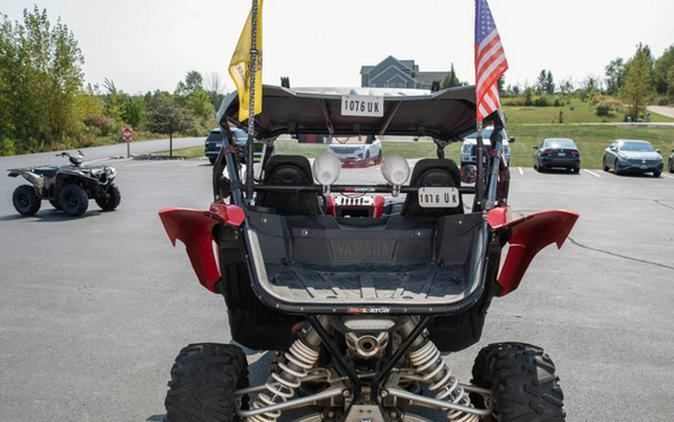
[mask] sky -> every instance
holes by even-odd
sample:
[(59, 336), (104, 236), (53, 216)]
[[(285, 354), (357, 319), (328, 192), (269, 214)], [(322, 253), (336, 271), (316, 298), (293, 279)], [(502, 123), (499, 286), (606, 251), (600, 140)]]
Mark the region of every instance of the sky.
[[(291, 86), (360, 86), (360, 66), (376, 64), (389, 55), (402, 59), (414, 59), (422, 71), (448, 70), (452, 62), (461, 80), (473, 83), (474, 0), (266, 0), (264, 6), (264, 83), (279, 84), (281, 76), (290, 76)], [(0, 11), (11, 19), (20, 19), (23, 8), (46, 8), (51, 19), (58, 17), (74, 32), (85, 58), (84, 70), (86, 81), (99, 84), (106, 78), (113, 80), (118, 88), (130, 93), (159, 89), (172, 91), (188, 71), (196, 70), (204, 74), (218, 73), (228, 91), (234, 88), (226, 70), (250, 6), (250, 0), (2, 0)], [(602, 78), (606, 64), (615, 57), (630, 58), (639, 42), (648, 44), (656, 56), (674, 43), (674, 0), (489, 0), (504, 45), (510, 66), (505, 83), (534, 84), (541, 69), (550, 69), (557, 80), (581, 81), (589, 75)]]

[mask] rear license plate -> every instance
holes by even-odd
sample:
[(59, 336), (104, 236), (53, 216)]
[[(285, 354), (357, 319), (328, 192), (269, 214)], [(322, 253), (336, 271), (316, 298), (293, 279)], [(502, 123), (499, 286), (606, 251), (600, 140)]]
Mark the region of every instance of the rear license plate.
[(454, 208), (460, 205), (460, 194), (458, 189), (454, 187), (421, 187), (418, 192), (418, 199), (419, 205), (423, 208)]
[(384, 109), (384, 96), (343, 95), (341, 99), (341, 114), (344, 116), (356, 116), (379, 117), (383, 117)]
[(558, 156), (561, 157), (566, 157), (566, 153), (559, 153)]

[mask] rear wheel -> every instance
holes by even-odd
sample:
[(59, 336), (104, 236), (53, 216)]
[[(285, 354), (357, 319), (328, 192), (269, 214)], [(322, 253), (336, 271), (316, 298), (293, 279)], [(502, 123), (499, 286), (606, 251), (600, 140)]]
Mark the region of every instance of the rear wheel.
[(14, 190), (13, 197), (13, 204), (16, 210), (22, 215), (27, 216), (31, 216), (37, 213), (41, 206), (41, 198), (35, 193), (35, 189), (29, 185), (21, 185)]
[[(519, 343), (500, 343), (490, 345), (482, 349), (477, 356), (472, 370), (473, 378), (472, 383), (476, 386), (491, 390), (494, 402), (494, 418), (500, 422), (523, 421), (562, 421), (566, 418), (563, 406), (563, 393), (558, 383), (559, 378), (555, 374), (555, 365), (547, 354), (540, 347)], [(472, 393), (471, 398), (478, 407), (484, 406), (482, 396)]]
[(63, 211), (70, 216), (76, 217), (85, 214), (88, 208), (88, 196), (85, 190), (81, 186), (74, 184), (68, 184), (63, 189), (59, 197), (59, 203)]
[(572, 169), (572, 172), (575, 174), (579, 174), (580, 172), (580, 167), (576, 167)]
[(655, 171), (654, 170), (653, 175), (655, 178), (659, 178), (660, 177), (662, 172), (658, 170), (659, 171)]
[(192, 421), (215, 422), (232, 422), (241, 420), (236, 414), (237, 407), (247, 407), (247, 396), (243, 397), (238, 404), (235, 398), (235, 391), (248, 386), (246, 357), (242, 350), (236, 346), (210, 343), (202, 344), (192, 344), (182, 349), (176, 359), (171, 371), (171, 379), (165, 401), (167, 422), (188, 422)]
[(103, 196), (98, 196), (95, 200), (99, 207), (105, 211), (111, 211), (117, 208), (121, 201), (121, 194), (118, 188), (115, 184), (111, 184), (108, 189), (107, 193)]
[(213, 165), (215, 163), (216, 159), (216, 157), (208, 157), (208, 159), (211, 165)]

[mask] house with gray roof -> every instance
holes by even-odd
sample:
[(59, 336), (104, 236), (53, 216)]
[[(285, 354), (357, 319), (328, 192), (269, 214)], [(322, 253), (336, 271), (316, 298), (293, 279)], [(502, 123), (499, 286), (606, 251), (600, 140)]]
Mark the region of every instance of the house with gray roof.
[(375, 66), (361, 66), (361, 87), (399, 88), (422, 89), (430, 89), (434, 81), (441, 82), (449, 72), (447, 71), (420, 71), (418, 66), (414, 60), (399, 60), (392, 56), (389, 56)]

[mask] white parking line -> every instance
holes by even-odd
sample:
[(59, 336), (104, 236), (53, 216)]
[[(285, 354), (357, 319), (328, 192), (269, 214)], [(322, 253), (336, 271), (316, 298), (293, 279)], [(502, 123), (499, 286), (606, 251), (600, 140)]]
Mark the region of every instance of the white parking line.
[(518, 170), (520, 175), (524, 175), (524, 172), (522, 167), (518, 167)]
[(598, 174), (594, 172), (589, 170), (583, 169), (582, 171), (586, 173), (590, 174), (598, 178), (602, 177)]

